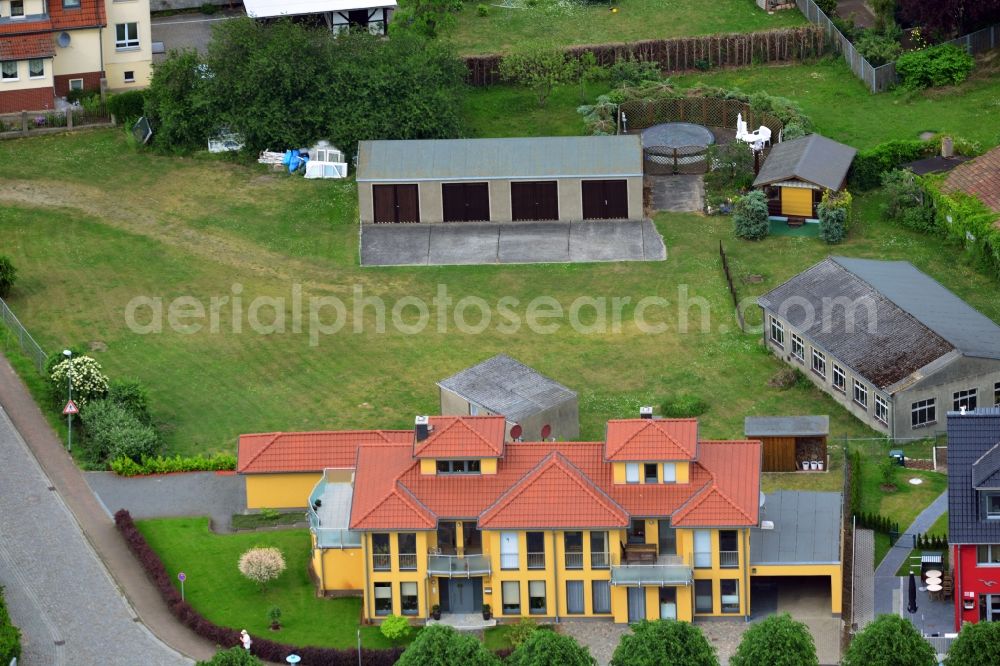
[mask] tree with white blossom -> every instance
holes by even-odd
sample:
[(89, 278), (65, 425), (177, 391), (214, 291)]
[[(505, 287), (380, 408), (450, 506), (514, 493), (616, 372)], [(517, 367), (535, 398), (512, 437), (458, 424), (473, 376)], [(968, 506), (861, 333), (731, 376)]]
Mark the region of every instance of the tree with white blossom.
[(240, 557), (238, 565), (239, 571), (248, 579), (258, 584), (261, 591), (265, 590), (267, 583), (277, 578), (284, 572), (286, 565), (282, 552), (278, 548), (268, 547), (255, 547), (248, 550)]

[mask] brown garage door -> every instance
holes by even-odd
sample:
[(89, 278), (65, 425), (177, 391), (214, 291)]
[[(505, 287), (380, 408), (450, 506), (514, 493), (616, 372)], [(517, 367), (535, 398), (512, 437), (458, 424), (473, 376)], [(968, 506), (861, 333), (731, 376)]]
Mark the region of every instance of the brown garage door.
[(483, 221), (489, 221), (490, 217), (488, 183), (444, 183), (442, 187), (443, 211), (444, 222)]
[(384, 223), (419, 222), (418, 186), (414, 184), (402, 184), (400, 185), (373, 185), (374, 223)]
[(539, 220), (558, 220), (558, 186), (556, 181), (532, 181), (528, 182), (511, 182), (512, 217), (513, 221)]
[(627, 180), (593, 180), (595, 181), (582, 181), (583, 219), (628, 219), (628, 210)]

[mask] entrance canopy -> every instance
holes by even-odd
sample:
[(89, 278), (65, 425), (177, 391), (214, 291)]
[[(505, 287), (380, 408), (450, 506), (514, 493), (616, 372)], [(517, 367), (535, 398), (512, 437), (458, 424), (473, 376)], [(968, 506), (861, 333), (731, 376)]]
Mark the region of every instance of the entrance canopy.
[(328, 12), (342, 12), (359, 9), (382, 8), (396, 8), (398, 3), (394, 0), (243, 0), (247, 15), (253, 18), (265, 18), (314, 14), (320, 14)]

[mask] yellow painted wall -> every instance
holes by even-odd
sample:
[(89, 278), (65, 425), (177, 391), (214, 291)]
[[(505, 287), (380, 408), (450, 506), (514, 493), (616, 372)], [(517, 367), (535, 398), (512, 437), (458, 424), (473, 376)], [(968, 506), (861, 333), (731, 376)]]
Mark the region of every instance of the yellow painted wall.
[(54, 60), (55, 75), (66, 75), (101, 71), (101, 40), (99, 30), (95, 29), (75, 30), (70, 32), (70, 45), (64, 48), (56, 44), (56, 56)]
[(486, 458), (481, 460), (480, 464), (481, 466), (481, 474), (488, 475), (493, 475), (497, 473), (497, 458)]
[[(738, 565), (734, 568), (722, 568), (720, 564), (719, 543), (719, 530), (711, 530), (711, 568), (693, 568), (693, 579), (698, 580), (712, 580), (713, 609), (711, 613), (699, 612), (696, 616), (714, 616), (731, 617), (748, 614), (749, 606), (749, 586), (745, 575), (746, 571), (749, 533), (749, 529), (742, 529), (738, 531)], [(737, 586), (739, 597), (739, 613), (721, 613), (721, 601), (720, 580), (734, 579), (738, 581)], [(694, 530), (678, 530), (678, 553), (681, 553), (682, 533), (685, 553), (690, 553), (690, 562), (694, 565)], [(694, 586), (691, 588), (691, 606), (693, 610)]]
[(436, 461), (433, 459), (420, 459), (420, 466), (421, 474), (430, 475), (436, 475)]
[(322, 591), (364, 590), (364, 558), (361, 548), (345, 549), (320, 549), (315, 547), (315, 537), (312, 538), (313, 548), (311, 562), (312, 569), (321, 586)]
[[(689, 483), (689, 463), (685, 461), (674, 462), (675, 468), (676, 483)], [(618, 484), (622, 484), (626, 483), (626, 465), (629, 463), (621, 462), (612, 463), (613, 483)], [(661, 463), (657, 463), (657, 483), (663, 483), (663, 469)], [(638, 463), (639, 467), (639, 484), (645, 483), (644, 474), (643, 463)], [(652, 463), (656, 461), (648, 461)]]
[(829, 576), (831, 580), (831, 612), (839, 615), (842, 611), (843, 574), (841, 564), (831, 565), (774, 565), (756, 566), (752, 568), (751, 577), (756, 576)]
[(371, 553), (371, 534), (366, 533), (363, 537), (363, 554), (364, 566), (367, 570), (369, 588), (364, 600), (363, 610), (366, 618), (380, 621), (384, 616), (374, 616), (374, 583), (392, 583), (393, 614), (402, 616), (400, 582), (417, 582), (419, 612), (414, 616), (404, 616), (416, 620), (427, 619), (432, 602), (428, 602), (427, 556), (430, 539), (433, 533), (419, 530), (416, 534), (417, 565), (415, 570), (399, 570), (399, 551), (397, 534), (390, 534), (391, 571), (376, 571), (372, 568)]
[(308, 498), (313, 489), (322, 476), (320, 472), (305, 472), (303, 473), (264, 474), (251, 474), (245, 475), (247, 502), (247, 509), (276, 508), (308, 508)]

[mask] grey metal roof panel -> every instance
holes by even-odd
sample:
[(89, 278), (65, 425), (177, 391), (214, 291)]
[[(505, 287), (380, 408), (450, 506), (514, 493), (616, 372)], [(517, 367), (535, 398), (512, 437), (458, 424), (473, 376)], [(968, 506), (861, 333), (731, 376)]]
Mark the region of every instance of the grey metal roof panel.
[(881, 261), (840, 257), (832, 257), (834, 261), (869, 284), (887, 298), (968, 356), (1000, 359), (1000, 326), (984, 315), (932, 278), (905, 261)]
[(818, 134), (812, 134), (806, 136), (778, 143), (772, 147), (754, 182), (755, 187), (774, 183), (792, 178), (796, 178), (807, 181), (828, 189), (837, 190), (843, 182), (857, 152), (856, 149)]
[(750, 565), (780, 564), (840, 563), (840, 534), (842, 497), (840, 493), (829, 492), (779, 491), (766, 495), (764, 507), (761, 512), (761, 520), (774, 522), (774, 530), (751, 528), (750, 543)]
[(882, 389), (888, 388), (955, 349), (950, 343), (883, 295), (872, 286), (832, 258), (828, 258), (794, 277), (759, 298), (758, 303), (766, 309), (779, 314), (811, 340), (874, 385)]
[(430, 180), (544, 179), (574, 177), (595, 178), (641, 176), (643, 172), (641, 143), (638, 135), (596, 136), (517, 138), (360, 141), (357, 182), (406, 182)]
[(980, 408), (963, 415), (954, 411), (947, 414), (948, 446), (948, 490), (949, 542), (953, 544), (975, 544), (1000, 543), (1000, 521), (981, 519), (979, 509), (978, 494), (974, 487), (973, 476), (973, 465), (1000, 442), (1000, 407)]
[(439, 386), (455, 393), (488, 410), (503, 415), (510, 421), (519, 422), (529, 416), (577, 398), (577, 394), (571, 390), (505, 354), (499, 354), (439, 382)]
[(750, 437), (777, 437), (786, 436), (817, 437), (829, 435), (829, 417), (825, 415), (814, 415), (812, 416), (757, 417), (745, 416), (745, 436)]

